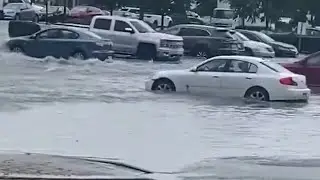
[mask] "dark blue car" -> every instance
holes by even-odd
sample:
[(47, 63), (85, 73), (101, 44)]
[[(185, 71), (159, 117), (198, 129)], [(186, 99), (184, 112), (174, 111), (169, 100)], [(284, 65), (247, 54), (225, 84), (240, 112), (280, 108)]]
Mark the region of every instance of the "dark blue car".
[(112, 46), (112, 42), (107, 39), (103, 39), (96, 34), (85, 29), (76, 28), (70, 27), (54, 27), (56, 28), (51, 28), (40, 31), (31, 35), (19, 37), (15, 37), (11, 39), (7, 42), (7, 45), (12, 52), (24, 53), (25, 55), (33, 57), (42, 58), (49, 56), (52, 56), (57, 58), (61, 57), (67, 59), (70, 57), (83, 60), (91, 58), (97, 58), (103, 61), (113, 55)]

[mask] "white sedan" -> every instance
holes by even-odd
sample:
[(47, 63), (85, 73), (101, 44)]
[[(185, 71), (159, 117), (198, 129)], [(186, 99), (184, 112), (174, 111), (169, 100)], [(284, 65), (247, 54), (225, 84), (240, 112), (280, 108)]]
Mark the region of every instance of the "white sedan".
[(189, 69), (181, 70), (171, 70), (156, 72), (145, 84), (146, 90), (157, 91), (172, 91), (193, 93), (208, 94), (224, 97), (243, 97), (263, 101), (298, 100), (308, 101), (310, 94), (310, 90), (307, 86), (305, 76), (296, 74), (293, 73), (276, 63), (256, 57), (242, 56), (217, 56), (209, 59)]

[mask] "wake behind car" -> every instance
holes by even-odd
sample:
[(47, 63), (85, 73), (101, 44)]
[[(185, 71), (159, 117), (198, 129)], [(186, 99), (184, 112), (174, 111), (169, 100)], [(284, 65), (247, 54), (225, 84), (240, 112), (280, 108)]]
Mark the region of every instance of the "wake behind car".
[(276, 41), (267, 35), (261, 32), (245, 30), (239, 30), (241, 29), (237, 30), (237, 31), (243, 34), (251, 40), (264, 43), (269, 45), (272, 46), (275, 52), (275, 56), (278, 57), (297, 57), (299, 53), (296, 47), (292, 45), (281, 42)]
[(97, 35), (89, 31), (77, 28), (69, 27), (65, 27), (53, 26), (35, 33), (31, 35), (24, 36), (11, 38), (7, 43), (7, 45), (11, 51), (21, 53), (33, 57), (41, 58), (51, 56), (58, 58), (62, 57), (68, 59), (66, 58), (72, 57), (82, 60), (92, 58), (97, 58), (103, 61), (113, 55), (112, 46), (112, 42), (108, 39), (104, 39)]
[[(83, 157), (79, 156), (67, 156), (31, 153), (8, 153), (0, 153), (0, 179), (5, 180), (84, 180), (179, 180), (202, 179), (219, 180), (223, 179), (228, 180), (239, 180), (247, 176), (251, 180), (271, 179), (274, 180), (317, 180), (320, 175), (318, 159), (298, 159), (259, 157), (255, 156), (235, 157), (224, 157), (212, 159), (185, 165), (182, 169), (173, 169), (173, 171), (165, 172), (153, 171), (145, 169), (126, 163), (122, 160), (113, 158)], [(270, 174), (271, 169), (274, 173)]]
[(177, 25), (167, 29), (163, 31), (163, 32), (168, 34), (182, 36), (184, 41), (184, 45), (185, 53), (193, 56), (209, 58), (210, 57), (220, 55), (235, 55), (242, 54), (244, 51), (243, 43), (234, 38), (228, 29), (224, 28), (219, 28), (210, 26), (190, 24), (180, 24), (182, 25)]
[(181, 70), (170, 70), (157, 72), (150, 77), (145, 84), (145, 90), (170, 92), (171, 91), (192, 93), (199, 94), (206, 94), (223, 97), (241, 97), (263, 101), (297, 100), (306, 101), (309, 99), (310, 93), (310, 89), (307, 88), (305, 76), (292, 73), (280, 65), (260, 58), (247, 56), (218, 56), (207, 60), (189, 69)]

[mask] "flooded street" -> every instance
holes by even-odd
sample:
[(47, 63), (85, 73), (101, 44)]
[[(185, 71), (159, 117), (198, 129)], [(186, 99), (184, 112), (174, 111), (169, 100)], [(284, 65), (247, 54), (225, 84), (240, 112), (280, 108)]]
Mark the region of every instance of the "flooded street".
[[(309, 103), (276, 103), (248, 104), (242, 100), (224, 99), (174, 94), (156, 94), (144, 91), (144, 82), (155, 70), (188, 68), (201, 60), (189, 58), (183, 59), (181, 64), (158, 63), (130, 60), (115, 60), (111, 62), (101, 62), (97, 60), (79, 61), (68, 61), (51, 58), (41, 59), (36, 59), (9, 53), (3, 49), (0, 55), (0, 144), (1, 150), (8, 150), (49, 153), (69, 155), (81, 155), (119, 158), (146, 168), (164, 171), (176, 170), (203, 160), (221, 157), (253, 156), (258, 157), (305, 158), (316, 158), (320, 156), (318, 141), (320, 140), (320, 97), (312, 96)], [(1, 22), (0, 36), (6, 39), (7, 28), (5, 23)], [(291, 61), (282, 58), (281, 61)]]

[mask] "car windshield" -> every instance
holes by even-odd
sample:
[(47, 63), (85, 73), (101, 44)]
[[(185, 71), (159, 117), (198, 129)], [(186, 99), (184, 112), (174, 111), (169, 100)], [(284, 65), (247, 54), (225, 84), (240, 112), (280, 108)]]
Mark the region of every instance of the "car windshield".
[(260, 63), (266, 66), (270, 69), (276, 72), (283, 73), (291, 73), (289, 70), (280, 65), (280, 64), (269, 61), (264, 61)]
[(244, 35), (238, 32), (236, 32), (232, 34), (235, 38), (241, 41), (248, 41), (251, 40)]
[(257, 32), (257, 35), (265, 42), (273, 42), (276, 41), (267, 35), (263, 33), (259, 32)]
[(130, 21), (133, 26), (139, 31), (137, 32), (144, 33), (151, 32), (155, 32), (155, 30), (146, 23), (142, 21)]

